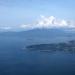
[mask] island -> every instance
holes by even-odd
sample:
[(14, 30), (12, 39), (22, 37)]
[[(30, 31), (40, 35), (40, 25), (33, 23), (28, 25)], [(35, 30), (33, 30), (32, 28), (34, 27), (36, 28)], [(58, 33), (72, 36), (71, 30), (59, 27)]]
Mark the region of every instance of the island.
[(26, 50), (27, 49), (32, 51), (33, 50), (37, 51), (35, 50), (44, 51), (48, 51), (46, 52), (53, 51), (62, 51), (71, 52), (75, 52), (75, 40), (70, 40), (72, 41), (64, 42), (56, 43), (44, 44), (37, 44), (26, 46)]

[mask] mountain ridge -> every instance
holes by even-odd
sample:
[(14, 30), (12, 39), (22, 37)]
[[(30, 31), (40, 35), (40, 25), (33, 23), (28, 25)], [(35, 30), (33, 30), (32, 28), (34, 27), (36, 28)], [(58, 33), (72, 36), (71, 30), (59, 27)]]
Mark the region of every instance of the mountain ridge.
[(48, 37), (61, 36), (74, 36), (75, 34), (75, 32), (71, 31), (67, 31), (64, 29), (56, 28), (52, 28), (54, 29), (36, 29), (25, 31), (21, 31), (17, 32), (13, 31), (4, 32), (0, 32), (0, 36), (18, 36), (22, 37), (20, 36), (25, 37), (33, 37), (31, 36), (36, 37)]

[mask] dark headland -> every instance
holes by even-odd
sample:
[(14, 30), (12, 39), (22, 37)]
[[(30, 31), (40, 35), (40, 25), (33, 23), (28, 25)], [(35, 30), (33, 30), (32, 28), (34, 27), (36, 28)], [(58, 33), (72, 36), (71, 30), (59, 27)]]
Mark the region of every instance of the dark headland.
[(47, 52), (52, 51), (62, 51), (71, 52), (75, 52), (75, 40), (73, 40), (66, 42), (56, 43), (44, 44), (37, 44), (26, 46), (26, 49), (30, 50), (34, 50), (34, 51), (38, 50), (43, 51), (49, 51)]

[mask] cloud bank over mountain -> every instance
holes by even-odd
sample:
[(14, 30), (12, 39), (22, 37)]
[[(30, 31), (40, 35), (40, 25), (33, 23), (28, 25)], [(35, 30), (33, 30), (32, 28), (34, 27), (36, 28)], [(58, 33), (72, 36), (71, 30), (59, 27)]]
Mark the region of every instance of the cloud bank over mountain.
[(30, 24), (25, 24), (19, 25), (16, 27), (0, 27), (0, 30), (26, 30), (39, 29), (44, 29), (42, 28), (46, 29), (57, 28), (64, 28), (75, 29), (75, 22), (70, 20), (60, 19), (57, 18), (53, 16), (48, 16), (46, 17), (41, 15), (39, 19), (37, 21), (33, 21), (35, 22)]
[(57, 19), (56, 17), (52, 16), (47, 17), (43, 16), (39, 16), (42, 18), (38, 19), (39, 20), (31, 24), (26, 25), (22, 24), (24, 25), (20, 25), (20, 27), (26, 29), (27, 30), (37, 28), (41, 28), (39, 29), (44, 28), (49, 28), (47, 29), (54, 28), (75, 28), (75, 24), (74, 21), (72, 21), (61, 19)]

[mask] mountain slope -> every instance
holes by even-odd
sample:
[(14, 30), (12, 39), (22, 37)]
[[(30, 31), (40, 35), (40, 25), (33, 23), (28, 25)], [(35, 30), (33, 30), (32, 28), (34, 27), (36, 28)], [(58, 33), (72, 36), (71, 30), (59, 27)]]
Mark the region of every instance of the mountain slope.
[(71, 36), (75, 36), (75, 33), (70, 31), (71, 32), (66, 31), (63, 29), (35, 29), (27, 31), (15, 32), (2, 32), (1, 31), (0, 36), (11, 36), (24, 37), (44, 37), (42, 38), (46, 37), (44, 38), (49, 37), (54, 37), (63, 36), (61, 37), (65, 36), (69, 36), (67, 37)]

